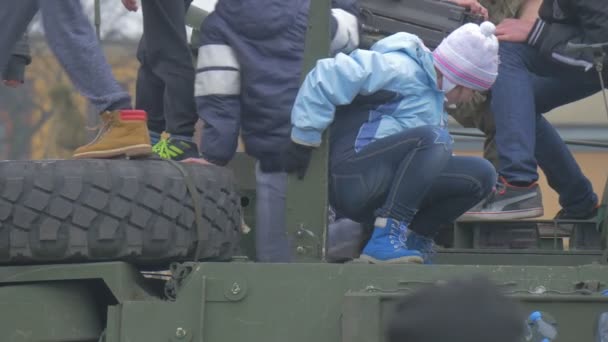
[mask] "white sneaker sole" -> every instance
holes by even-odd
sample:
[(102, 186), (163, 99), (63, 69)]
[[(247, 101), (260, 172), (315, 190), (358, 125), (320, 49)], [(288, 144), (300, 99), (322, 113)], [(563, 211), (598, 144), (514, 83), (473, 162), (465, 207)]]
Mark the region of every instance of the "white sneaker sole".
[(495, 212), (467, 212), (457, 219), (457, 221), (481, 221), (504, 220), (512, 220), (519, 219), (534, 218), (539, 217), (544, 215), (544, 211), (542, 207), (534, 208), (518, 210)]
[(359, 258), (360, 260), (368, 262), (374, 264), (412, 264), (410, 263), (417, 264), (423, 264), (423, 259), (419, 256), (407, 256), (393, 259), (385, 260), (380, 260), (364, 254), (361, 254)]

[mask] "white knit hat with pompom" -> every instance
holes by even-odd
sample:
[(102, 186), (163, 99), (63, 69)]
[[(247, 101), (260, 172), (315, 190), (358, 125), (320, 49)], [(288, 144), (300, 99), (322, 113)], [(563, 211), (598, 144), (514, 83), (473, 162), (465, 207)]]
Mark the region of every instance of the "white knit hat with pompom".
[(499, 44), (497, 39), (494, 34), (496, 27), (490, 22), (486, 21), (479, 25), (472, 23), (468, 23), (458, 28), (442, 41), (440, 45), (433, 52), (435, 66), (447, 78), (454, 84), (480, 91), (488, 90), (493, 84), (497, 76), (499, 60), (498, 55), (498, 50)]

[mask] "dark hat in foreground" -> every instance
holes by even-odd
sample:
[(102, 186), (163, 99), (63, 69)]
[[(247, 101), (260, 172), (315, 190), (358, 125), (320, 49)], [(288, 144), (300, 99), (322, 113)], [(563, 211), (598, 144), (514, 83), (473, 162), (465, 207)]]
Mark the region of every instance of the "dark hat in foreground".
[(518, 304), (501, 293), (498, 287), (487, 278), (479, 276), (466, 279), (457, 279), (426, 287), (407, 296), (400, 300), (393, 315), (389, 320), (387, 331), (387, 341), (392, 342), (442, 342), (446, 341), (455, 342), (519, 342), (523, 338), (525, 317)]

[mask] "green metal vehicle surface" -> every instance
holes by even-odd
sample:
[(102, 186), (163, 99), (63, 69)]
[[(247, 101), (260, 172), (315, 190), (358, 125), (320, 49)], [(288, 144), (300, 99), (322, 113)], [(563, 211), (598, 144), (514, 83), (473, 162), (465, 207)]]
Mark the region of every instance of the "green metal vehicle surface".
[[(482, 225), (472, 222), (457, 222), (454, 227), (453, 246), (439, 252), (434, 265), (375, 265), (360, 263), (327, 263), (325, 252), (327, 225), (327, 143), (315, 152), (307, 177), (303, 180), (289, 179), (288, 210), (288, 229), (295, 242), (293, 246), (298, 262), (290, 264), (267, 264), (252, 262), (245, 257), (228, 262), (188, 262), (171, 265), (170, 273), (146, 273), (127, 263), (120, 262), (0, 267), (0, 337), (2, 341), (32, 341), (179, 342), (274, 341), (307, 342), (371, 342), (383, 340), (383, 327), (395, 299), (418, 288), (457, 276), (480, 273), (486, 274), (504, 289), (505, 293), (519, 300), (528, 311), (543, 311), (553, 317), (559, 334), (556, 341), (595, 341), (600, 314), (608, 311), (608, 297), (601, 294), (608, 286), (605, 197), (597, 219), (585, 221), (525, 221), (526, 227), (504, 228), (509, 222), (498, 222)], [(313, 0), (307, 42), (305, 69), (309, 70), (317, 59), (327, 54), (329, 43), (329, 0)], [(242, 154), (230, 165), (238, 175), (244, 197), (249, 197), (249, 206), (245, 208), (246, 220), (252, 223), (250, 210), (255, 199), (253, 180), (251, 161)], [(571, 236), (571, 241), (581, 241), (566, 251), (557, 236), (538, 238), (539, 227), (570, 225), (578, 238)], [(498, 229), (513, 236), (499, 240), (529, 243), (526, 248), (513, 249), (506, 245), (492, 245), (488, 232), (498, 234)]]

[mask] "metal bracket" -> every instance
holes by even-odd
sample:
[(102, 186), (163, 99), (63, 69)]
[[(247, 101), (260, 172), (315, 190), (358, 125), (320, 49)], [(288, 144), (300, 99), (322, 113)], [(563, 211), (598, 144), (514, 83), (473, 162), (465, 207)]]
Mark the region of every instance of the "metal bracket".
[(318, 254), (318, 250), (323, 246), (319, 238), (314, 232), (310, 230), (305, 228), (304, 224), (300, 224), (296, 230), (294, 234), (295, 236), (294, 240), (295, 246), (295, 250), (298, 255), (305, 256), (309, 256), (313, 257)]
[(193, 271), (196, 263), (174, 263), (170, 265), (171, 277), (165, 284), (164, 292), (166, 297), (171, 301), (175, 301), (177, 297), (177, 293), (182, 285), (183, 280), (187, 278)]

